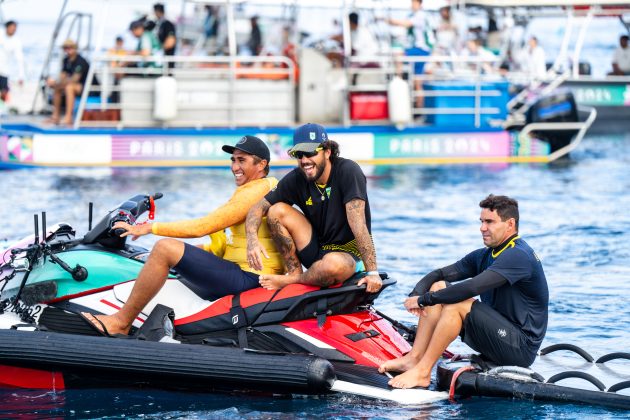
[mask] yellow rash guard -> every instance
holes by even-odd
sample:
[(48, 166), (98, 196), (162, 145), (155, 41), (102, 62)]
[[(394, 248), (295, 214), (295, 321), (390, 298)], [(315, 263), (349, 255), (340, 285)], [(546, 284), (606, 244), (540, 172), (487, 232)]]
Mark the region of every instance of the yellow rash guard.
[[(284, 274), (284, 267), (282, 259), (275, 246), (268, 228), (266, 218), (262, 222), (258, 232), (258, 237), (261, 244), (267, 251), (270, 258), (268, 259), (263, 256), (263, 269), (259, 271), (253, 270), (247, 263), (247, 247), (245, 225), (246, 215), (250, 208), (264, 197), (279, 181), (273, 177), (268, 177), (249, 182), (237, 188), (232, 196), (226, 203), (202, 218), (171, 222), (157, 222), (152, 224), (152, 233), (156, 235), (180, 238), (193, 238), (210, 235), (212, 243), (204, 245), (205, 250), (236, 264), (243, 270), (260, 274)], [(231, 236), (226, 235), (224, 230), (230, 228)]]

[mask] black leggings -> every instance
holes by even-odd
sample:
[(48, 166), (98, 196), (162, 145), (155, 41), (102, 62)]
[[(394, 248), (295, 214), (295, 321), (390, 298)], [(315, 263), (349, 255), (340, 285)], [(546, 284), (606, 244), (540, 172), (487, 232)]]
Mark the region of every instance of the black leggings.
[(174, 268), (181, 276), (180, 281), (195, 293), (203, 299), (214, 300), (224, 296), (236, 294), (259, 286), (259, 274), (244, 271), (235, 263), (225, 260), (213, 254), (195, 246), (185, 243), (185, 249), (182, 258)]

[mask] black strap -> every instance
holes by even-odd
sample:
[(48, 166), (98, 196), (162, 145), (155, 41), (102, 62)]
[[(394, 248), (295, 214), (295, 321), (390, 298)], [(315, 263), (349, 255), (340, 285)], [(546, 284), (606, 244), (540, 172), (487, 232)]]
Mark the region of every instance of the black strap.
[(238, 343), (240, 348), (248, 348), (247, 335), (247, 330), (248, 324), (246, 314), (244, 310), (240, 304), (240, 294), (238, 294), (233, 296), (232, 302), (232, 306), (230, 310), (230, 314), (233, 327), (237, 329), (238, 339)]
[(317, 309), (315, 313), (314, 314), (317, 318), (318, 323), (318, 327), (321, 329), (325, 323), (326, 319), (326, 316), (332, 314), (332, 311), (328, 310), (327, 307), (327, 297), (322, 297), (324, 298), (320, 298), (317, 302)]

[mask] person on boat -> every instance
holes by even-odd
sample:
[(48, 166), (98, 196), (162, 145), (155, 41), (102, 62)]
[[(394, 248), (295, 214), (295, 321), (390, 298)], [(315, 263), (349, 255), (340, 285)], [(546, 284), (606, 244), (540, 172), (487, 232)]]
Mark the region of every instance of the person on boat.
[(451, 13), (451, 8), (448, 6), (444, 6), (439, 9), (440, 16), (440, 20), (435, 30), (435, 35), (436, 43), (433, 52), (439, 55), (448, 55), (459, 52), (459, 28), (453, 21)]
[(461, 70), (476, 71), (479, 67), (482, 73), (489, 74), (496, 72), (495, 67), (495, 63), (497, 60), (497, 56), (487, 49), (482, 44), (482, 38), (474, 37), (466, 40), (466, 47), (461, 54), (463, 58), (472, 60), (470, 62), (466, 62)]
[(612, 63), (613, 71), (607, 74), (609, 75), (624, 76), (630, 75), (630, 49), (628, 45), (629, 44), (630, 36), (624, 35), (619, 38), (619, 47), (615, 51), (613, 57)]
[[(379, 47), (377, 42), (367, 27), (359, 24), (359, 15), (354, 12), (348, 14), (348, 20), (350, 32), (350, 55), (363, 60), (356, 62), (352, 62), (350, 67), (367, 68), (374, 68), (379, 66), (378, 62), (373, 60), (379, 53)], [(330, 37), (338, 43), (339, 49), (330, 50), (327, 54), (327, 58), (336, 64), (340, 64), (345, 61), (345, 57), (343, 49), (344, 39), (343, 31)], [(354, 74), (352, 79), (352, 84), (355, 85), (359, 74)]]
[[(436, 42), (431, 55), (436, 56), (456, 57), (459, 52), (459, 30), (457, 26), (453, 21), (451, 13), (451, 8), (447, 6), (439, 8), (440, 20), (435, 29), (435, 36)], [(435, 60), (437, 61), (427, 62), (424, 68), (424, 74), (451, 76), (453, 69), (452, 62), (442, 62), (442, 60)]]
[[(348, 14), (348, 20), (350, 32), (350, 39), (351, 55), (357, 57), (373, 57), (379, 54), (378, 42), (377, 42), (367, 27), (359, 24), (359, 16), (355, 11)], [(342, 45), (344, 40), (343, 33), (337, 33), (330, 38)]]
[[(133, 240), (150, 233), (171, 238), (159, 240), (155, 245), (138, 277), (128, 300), (118, 312), (108, 316), (83, 313), (82, 315), (97, 328), (110, 334), (120, 333), (127, 334), (134, 319), (164, 285), (170, 269), (177, 271), (181, 276), (180, 281), (203, 299), (215, 300), (223, 296), (239, 293), (259, 286), (259, 274), (281, 274), (285, 271), (282, 258), (276, 250), (265, 220), (254, 234), (258, 242), (268, 250), (267, 256), (258, 269), (249, 268), (247, 259), (245, 229), (245, 220), (248, 210), (278, 184), (277, 178), (267, 176), (269, 171), (270, 151), (263, 141), (253, 136), (245, 136), (234, 145), (224, 145), (222, 149), (233, 156), (231, 168), (237, 188), (228, 202), (202, 218), (170, 222), (160, 222), (135, 225), (118, 222), (113, 227), (126, 230), (122, 237), (131, 235)], [(173, 238), (196, 238), (210, 234), (212, 243), (197, 247)], [(231, 235), (228, 242), (225, 229), (230, 229)]]
[(72, 124), (72, 117), (76, 98), (81, 95), (86, 81), (89, 69), (89, 64), (86, 59), (81, 56), (78, 51), (78, 46), (75, 41), (68, 39), (61, 45), (65, 55), (62, 64), (62, 69), (57, 80), (51, 78), (47, 82), (48, 86), (53, 89), (53, 110), (52, 115), (49, 121), (55, 124), (59, 124), (62, 105), (62, 98), (65, 97), (65, 115), (62, 124), (67, 125)]
[[(485, 247), (472, 252), (454, 264), (433, 271), (420, 280), (404, 303), (407, 310), (420, 318), (416, 337), (411, 351), (402, 357), (383, 363), (379, 368), (379, 372), (394, 371), (403, 373), (391, 379), (388, 383), (395, 388), (428, 387), (432, 368), (449, 344), (459, 335), (464, 343), (499, 365), (513, 365), (526, 367), (532, 364), (545, 335), (548, 318), (548, 286), (541, 262), (535, 252), (518, 234), (519, 214), (517, 201), (506, 196), (496, 196), (491, 194), (479, 203), (481, 208), (480, 229)], [(479, 295), (481, 300), (473, 298)]]
[(260, 27), (258, 23), (258, 16), (255, 15), (250, 18), (251, 32), (248, 40), (246, 44), (247, 48), (251, 56), (259, 56), (263, 48), (262, 33)]
[[(165, 9), (163, 3), (157, 3), (153, 5), (153, 10), (156, 17), (155, 28), (155, 35), (160, 43), (165, 57), (171, 57), (175, 55), (176, 45), (177, 41), (176, 34), (176, 27), (172, 22), (165, 17)], [(169, 68), (173, 68), (175, 63), (173, 61), (168, 63)]]
[[(143, 58), (151, 57), (159, 52), (161, 48), (159, 41), (153, 32), (149, 30), (146, 30), (145, 25), (146, 22), (143, 18), (130, 23), (129, 29), (138, 41), (134, 54)], [(138, 63), (134, 63), (135, 65), (131, 65), (128, 67), (155, 67), (156, 63), (152, 61), (145, 61)]]
[[(411, 0), (412, 13), (407, 19), (400, 19), (388, 18), (386, 21), (391, 25), (396, 26), (400, 26), (407, 29), (408, 33), (409, 45), (405, 50), (405, 55), (415, 57), (425, 57), (430, 55), (434, 41), (433, 38), (433, 32), (429, 24), (428, 19), (422, 7), (422, 0)], [(414, 65), (414, 74), (422, 74), (424, 71), (425, 62), (416, 62)]]
[(9, 73), (10, 75), (9, 63), (13, 63), (17, 66), (18, 82), (19, 86), (23, 86), (25, 75), (24, 57), (22, 43), (18, 36), (15, 35), (17, 30), (17, 22), (10, 20), (5, 23), (5, 31), (0, 33), (0, 100), (6, 101), (8, 97), (9, 87)]
[(540, 81), (545, 79), (547, 71), (546, 66), (546, 59), (544, 49), (539, 44), (538, 40), (535, 36), (529, 37), (527, 48), (524, 49), (520, 58), (520, 67), (531, 79)]
[(246, 222), (248, 260), (251, 268), (258, 270), (263, 266), (270, 255), (256, 235), (263, 217), (267, 215), (270, 230), (287, 269), (287, 275), (262, 274), (259, 283), (268, 290), (277, 290), (289, 284), (298, 283), (325, 287), (347, 280), (356, 272), (366, 270), (367, 274), (358, 284), (367, 284), (367, 292), (377, 292), (383, 284), (377, 270), (376, 255), (370, 231), (371, 220), (369, 203), (366, 188), (366, 178), (358, 164), (353, 161), (339, 157), (339, 147), (337, 143), (329, 139), (325, 128), (320, 125), (310, 123), (296, 128), (293, 137), (293, 146), (289, 151), (289, 155), (297, 159), (298, 167), (287, 174), (272, 191), (250, 209)]

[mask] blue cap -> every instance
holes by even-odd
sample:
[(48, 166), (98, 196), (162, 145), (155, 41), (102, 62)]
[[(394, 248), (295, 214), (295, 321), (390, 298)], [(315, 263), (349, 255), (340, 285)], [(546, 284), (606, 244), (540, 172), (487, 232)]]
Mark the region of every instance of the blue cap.
[(313, 152), (322, 143), (328, 140), (328, 135), (324, 127), (318, 124), (309, 123), (299, 127), (294, 131), (293, 138), (293, 146), (289, 151), (289, 153), (294, 151)]

